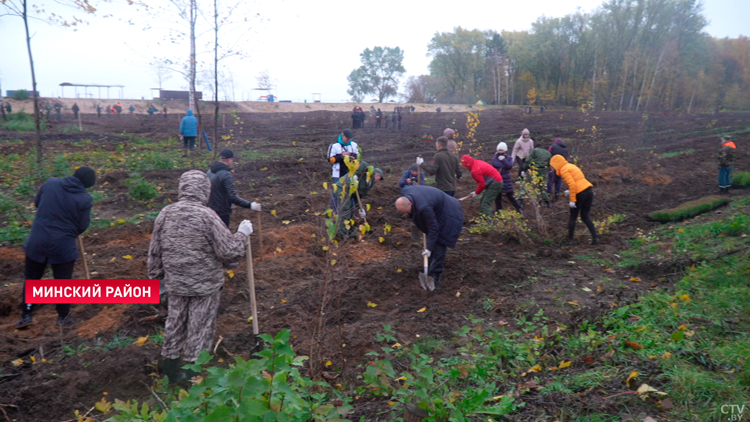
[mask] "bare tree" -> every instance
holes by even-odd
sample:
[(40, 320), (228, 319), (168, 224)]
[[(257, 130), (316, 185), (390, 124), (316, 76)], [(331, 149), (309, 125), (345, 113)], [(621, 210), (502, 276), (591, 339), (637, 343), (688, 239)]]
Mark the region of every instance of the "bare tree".
[(158, 84), (158, 89), (162, 90), (163, 83), (168, 80), (171, 79), (173, 71), (164, 61), (158, 59), (150, 63), (152, 72), (154, 79)]

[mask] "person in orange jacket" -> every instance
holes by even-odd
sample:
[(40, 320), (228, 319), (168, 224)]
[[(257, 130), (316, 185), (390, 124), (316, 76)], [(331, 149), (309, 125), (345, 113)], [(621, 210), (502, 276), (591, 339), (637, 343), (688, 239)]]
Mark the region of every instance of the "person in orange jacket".
[(589, 215), (594, 196), (593, 186), (585, 177), (582, 171), (575, 165), (569, 162), (561, 155), (555, 155), (550, 159), (550, 164), (554, 169), (557, 175), (561, 176), (564, 182), (568, 185), (570, 200), (569, 205), (571, 209), (568, 224), (568, 246), (574, 243), (574, 235), (577, 218), (580, 210), (581, 218), (591, 233), (592, 237), (591, 244), (595, 245), (599, 243), (599, 237), (596, 232), (594, 225)]
[(728, 193), (732, 184), (731, 180), (732, 164), (733, 164), (736, 145), (731, 140), (730, 136), (724, 135), (721, 139), (721, 148), (718, 155), (719, 170), (718, 174), (720, 193)]

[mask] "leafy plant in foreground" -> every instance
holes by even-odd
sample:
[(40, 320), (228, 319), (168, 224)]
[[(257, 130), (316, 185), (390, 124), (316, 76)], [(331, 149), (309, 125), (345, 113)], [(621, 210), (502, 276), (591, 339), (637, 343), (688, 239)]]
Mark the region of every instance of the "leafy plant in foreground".
[(129, 189), (128, 192), (131, 197), (138, 200), (147, 201), (156, 198), (159, 194), (158, 187), (154, 184), (145, 180), (139, 173), (131, 173), (129, 178), (125, 181)]

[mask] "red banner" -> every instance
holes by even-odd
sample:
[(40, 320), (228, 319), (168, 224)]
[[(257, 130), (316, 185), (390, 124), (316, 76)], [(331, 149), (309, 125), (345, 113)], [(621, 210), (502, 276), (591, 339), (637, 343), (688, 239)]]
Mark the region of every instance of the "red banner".
[(127, 303), (144, 304), (154, 304), (159, 303), (159, 295), (160, 281), (155, 279), (74, 279), (64, 280), (52, 279), (50, 280), (26, 280), (25, 287), (25, 293), (26, 303), (33, 304), (56, 303), (73, 304), (79, 303), (90, 304), (98, 303), (107, 304)]

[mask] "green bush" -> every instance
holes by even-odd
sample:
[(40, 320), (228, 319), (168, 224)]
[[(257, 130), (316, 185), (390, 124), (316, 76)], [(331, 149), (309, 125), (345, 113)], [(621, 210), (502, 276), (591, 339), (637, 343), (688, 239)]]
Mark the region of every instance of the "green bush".
[(739, 173), (734, 173), (732, 176), (732, 185), (735, 186), (740, 186), (744, 187), (750, 185), (750, 172), (737, 172)]
[(137, 200), (146, 201), (153, 199), (159, 196), (159, 191), (156, 185), (144, 179), (138, 172), (134, 173), (131, 173), (129, 178), (125, 181), (129, 189), (128, 193), (133, 198)]
[(470, 233), (475, 234), (481, 234), (497, 232), (505, 235), (522, 243), (530, 243), (531, 241), (528, 235), (530, 229), (520, 214), (515, 211), (502, 210), (490, 216), (483, 215), (471, 220), (474, 224), (470, 229)]
[(256, 354), (257, 359), (245, 360), (239, 357), (228, 368), (214, 367), (203, 367), (212, 359), (207, 351), (202, 352), (195, 363), (188, 366), (191, 370), (198, 371), (206, 370), (206, 374), (201, 382), (193, 385), (187, 394), (181, 392), (179, 401), (173, 396), (166, 401), (171, 402), (169, 411), (159, 412), (146, 404), (139, 406), (137, 402), (124, 402), (117, 400), (113, 407), (120, 413), (107, 420), (113, 422), (131, 422), (147, 420), (168, 420), (185, 422), (229, 420), (236, 421), (345, 421), (344, 417), (353, 410), (346, 398), (333, 405), (328, 394), (320, 392), (331, 388), (326, 383), (313, 381), (301, 375), (300, 370), (306, 357), (297, 357), (289, 343), (290, 330), (283, 330), (275, 338), (268, 335), (259, 336), (266, 342), (264, 349)]
[(702, 213), (713, 210), (730, 202), (728, 198), (714, 195), (685, 203), (677, 207), (670, 209), (660, 210), (652, 212), (649, 216), (652, 220), (663, 222), (680, 221), (684, 219), (693, 217)]
[(21, 101), (26, 100), (30, 98), (30, 92), (24, 89), (20, 89), (22, 90), (15, 90), (13, 93), (13, 99)]

